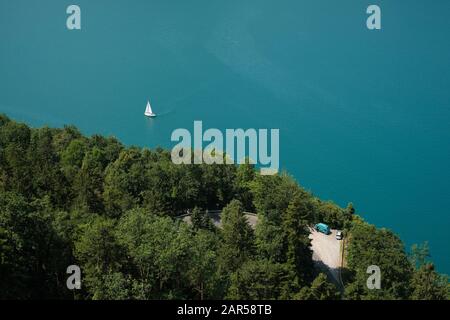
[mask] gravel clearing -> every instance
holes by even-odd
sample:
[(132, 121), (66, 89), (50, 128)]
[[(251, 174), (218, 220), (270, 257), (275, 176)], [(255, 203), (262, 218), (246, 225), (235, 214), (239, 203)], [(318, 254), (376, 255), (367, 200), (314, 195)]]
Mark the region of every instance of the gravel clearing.
[(327, 235), (316, 231), (312, 228), (310, 230), (311, 233), (309, 237), (311, 240), (312, 249), (313, 253), (313, 260), (317, 267), (329, 273), (333, 278), (338, 285), (340, 285), (339, 271), (341, 264), (341, 259), (340, 242), (343, 240), (336, 240), (336, 230), (331, 230), (331, 234)]

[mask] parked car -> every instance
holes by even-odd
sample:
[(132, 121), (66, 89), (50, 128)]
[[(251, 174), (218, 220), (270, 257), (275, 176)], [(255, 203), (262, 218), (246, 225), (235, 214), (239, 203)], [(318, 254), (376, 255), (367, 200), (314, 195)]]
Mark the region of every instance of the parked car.
[(343, 238), (343, 232), (341, 231), (337, 231), (336, 234), (336, 239), (338, 240), (342, 240)]
[(327, 235), (329, 235), (331, 232), (330, 227), (327, 225), (323, 223), (320, 223), (316, 224), (314, 228), (315, 228), (316, 231), (323, 233)]

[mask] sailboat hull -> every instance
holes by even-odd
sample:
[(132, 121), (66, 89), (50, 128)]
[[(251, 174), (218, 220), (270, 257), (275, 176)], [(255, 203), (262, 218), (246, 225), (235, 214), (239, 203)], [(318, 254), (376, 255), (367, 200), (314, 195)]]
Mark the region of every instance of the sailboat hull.
[(152, 113), (145, 113), (144, 115), (148, 117), (156, 117), (156, 114)]

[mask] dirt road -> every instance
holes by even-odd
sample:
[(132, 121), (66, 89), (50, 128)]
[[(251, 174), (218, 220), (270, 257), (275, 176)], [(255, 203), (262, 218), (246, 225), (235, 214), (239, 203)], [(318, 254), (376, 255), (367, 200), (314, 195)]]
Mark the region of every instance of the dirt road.
[(332, 234), (328, 235), (318, 232), (311, 228), (311, 233), (309, 237), (312, 241), (311, 240), (313, 255), (313, 259), (316, 266), (329, 273), (334, 279), (336, 283), (340, 286), (339, 269), (341, 264), (341, 260), (340, 243), (343, 240), (336, 240), (336, 230), (332, 230)]
[[(212, 211), (208, 211), (208, 215), (210, 216), (211, 220), (216, 227), (221, 228), (222, 224), (221, 217), (221, 211), (217, 210), (210, 210)], [(258, 221), (258, 215), (254, 213), (244, 212), (245, 216), (246, 217), (249, 224), (254, 230)], [(185, 222), (190, 224), (191, 222), (191, 218), (190, 214), (185, 214), (185, 215), (178, 217), (180, 218)]]

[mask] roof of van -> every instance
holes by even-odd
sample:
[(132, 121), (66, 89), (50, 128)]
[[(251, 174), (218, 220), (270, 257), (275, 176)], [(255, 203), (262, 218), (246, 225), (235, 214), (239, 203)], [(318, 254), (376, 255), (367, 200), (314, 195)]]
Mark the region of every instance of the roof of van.
[(323, 223), (319, 223), (315, 225), (317, 226), (321, 226), (322, 227), (329, 228), (329, 226)]

